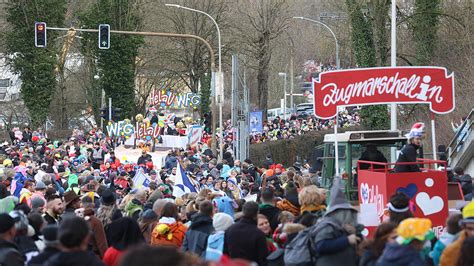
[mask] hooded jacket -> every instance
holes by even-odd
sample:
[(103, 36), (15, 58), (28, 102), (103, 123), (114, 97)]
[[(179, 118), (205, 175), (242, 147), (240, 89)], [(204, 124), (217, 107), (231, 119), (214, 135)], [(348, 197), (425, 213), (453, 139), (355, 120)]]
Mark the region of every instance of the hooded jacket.
[(193, 217), (192, 222), (189, 228), (186, 232), (182, 248), (183, 251), (188, 251), (192, 252), (201, 257), (203, 257), (206, 249), (207, 244), (207, 240), (209, 236), (214, 230), (212, 223), (212, 218), (204, 214), (198, 213)]
[(430, 256), (433, 260), (434, 265), (437, 266), (439, 265), (441, 255), (446, 247), (452, 243), (456, 238), (456, 235), (451, 234), (447, 232), (446, 232), (441, 235), (439, 239), (434, 246), (433, 250), (430, 252)]
[(277, 228), (279, 223), (278, 221), (278, 217), (281, 212), (282, 211), (278, 208), (270, 204), (267, 204), (263, 203), (259, 205), (259, 213), (265, 215), (269, 221), (272, 231), (272, 232)]
[(419, 252), (408, 245), (402, 245), (395, 243), (387, 244), (382, 255), (378, 260), (376, 265), (379, 266), (420, 266), (427, 265), (425, 261), (421, 257)]

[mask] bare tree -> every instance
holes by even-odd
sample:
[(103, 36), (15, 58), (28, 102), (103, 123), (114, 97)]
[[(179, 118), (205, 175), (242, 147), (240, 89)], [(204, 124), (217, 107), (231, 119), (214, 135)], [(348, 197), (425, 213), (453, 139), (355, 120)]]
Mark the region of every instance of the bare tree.
[(254, 60), (250, 61), (250, 66), (258, 72), (256, 76), (257, 82), (257, 107), (264, 112), (264, 118), (267, 114), (269, 73), (271, 57), (275, 39), (279, 37), (289, 25), (290, 16), (289, 15), (290, 7), (287, 0), (252, 0), (250, 1), (235, 1), (239, 11), (239, 17), (235, 24), (238, 36), (242, 43), (240, 49), (241, 52), (249, 58)]

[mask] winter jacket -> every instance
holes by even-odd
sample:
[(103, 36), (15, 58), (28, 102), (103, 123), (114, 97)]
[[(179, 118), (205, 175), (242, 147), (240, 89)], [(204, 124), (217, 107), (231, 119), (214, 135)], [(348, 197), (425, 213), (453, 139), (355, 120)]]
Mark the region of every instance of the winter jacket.
[(24, 255), (26, 260), (27, 261), (28, 261), (33, 257), (39, 254), (39, 251), (34, 239), (25, 235), (20, 235), (22, 236), (16, 236), (14, 240), (15, 243), (20, 253)]
[(40, 266), (44, 264), (49, 258), (60, 252), (60, 250), (56, 248), (52, 247), (46, 247), (41, 253), (34, 257), (29, 261), (27, 265), (30, 266)]
[(151, 155), (147, 154), (144, 157), (143, 155), (139, 157), (137, 161), (137, 165), (146, 165), (147, 162), (152, 161), (152, 159)]
[(402, 245), (395, 243), (387, 244), (382, 255), (378, 260), (376, 265), (379, 266), (422, 266), (427, 265), (425, 261), (421, 258), (420, 252), (414, 249), (408, 245)]
[(108, 266), (118, 266), (121, 258), (125, 252), (126, 251), (116, 249), (112, 246), (111, 245), (106, 251), (102, 260), (105, 265)]
[(20, 253), (17, 247), (13, 242), (7, 241), (0, 239), (0, 265), (17, 266), (23, 266), (25, 260), (24, 256)]
[(85, 210), (84, 215), (87, 215), (86, 218), (89, 223), (90, 227), (91, 227), (92, 235), (90, 242), (90, 243), (95, 254), (97, 254), (101, 259), (104, 255), (104, 254), (108, 247), (107, 240), (105, 233), (104, 227), (101, 221), (96, 217), (94, 215), (90, 213), (93, 210)]
[(446, 247), (441, 255), (439, 263), (440, 266), (446, 266), (457, 265), (458, 258), (459, 258), (461, 254), (460, 253), (462, 245), (467, 236), (466, 232), (462, 231), (459, 235), (459, 238), (456, 240), (451, 244)]
[(172, 156), (170, 156), (166, 158), (165, 163), (165, 169), (172, 169), (173, 167), (177, 167), (177, 161), (176, 157)]
[(15, 206), (18, 202), (18, 198), (14, 196), (8, 196), (0, 200), (0, 213), (8, 213), (14, 210)]
[[(357, 261), (357, 257), (354, 246), (350, 245), (347, 238), (348, 234), (340, 225), (331, 218), (326, 217), (319, 222), (322, 229), (319, 231), (314, 240), (316, 247), (316, 251), (318, 255), (318, 265), (326, 266), (325, 265), (331, 266), (334, 265), (356, 265)], [(322, 225), (327, 222), (327, 227)]]
[(473, 188), (472, 179), (470, 175), (466, 174), (462, 175), (457, 175), (453, 178), (459, 183), (460, 183), (462, 190), (464, 196), (472, 193), (473, 192)]
[(132, 217), (136, 222), (138, 219), (140, 214), (143, 210), (143, 206), (140, 201), (136, 200), (138, 199), (133, 199), (126, 205), (124, 210), (125, 216)]
[(220, 231), (213, 234), (209, 235), (207, 242), (207, 246), (205, 252), (205, 260), (208, 261), (219, 261), (221, 258), (223, 254), (224, 248), (224, 237), (225, 235), (224, 231)]
[(446, 232), (441, 235), (439, 239), (435, 244), (433, 249), (430, 253), (430, 257), (432, 258), (434, 265), (434, 266), (438, 266), (439, 264), (441, 255), (446, 247), (452, 243), (455, 240), (456, 236), (447, 232)]
[(207, 240), (209, 236), (214, 230), (212, 223), (212, 218), (206, 215), (199, 213), (193, 217), (192, 222), (190, 226), (186, 232), (182, 248), (183, 251), (189, 251), (203, 258), (206, 248), (207, 244)]
[(266, 257), (268, 256), (267, 241), (264, 233), (257, 228), (257, 221), (243, 218), (240, 221), (234, 224), (227, 229), (224, 236), (224, 254), (227, 254), (231, 258), (242, 258), (256, 263), (261, 266), (267, 265)]
[(259, 209), (259, 213), (265, 215), (269, 221), (272, 231), (272, 232), (277, 228), (279, 223), (278, 221), (278, 217), (281, 212), (282, 211), (278, 208), (270, 204), (260, 204)]
[(83, 265), (92, 266), (105, 266), (96, 255), (91, 252), (83, 251), (79, 251), (77, 252), (60, 252), (49, 259), (44, 265), (47, 266), (85, 266)]
[(374, 266), (376, 265), (377, 259), (374, 255), (374, 254), (370, 249), (366, 249), (362, 255), (361, 257), (358, 265), (361, 266)]
[(181, 247), (187, 230), (187, 228), (183, 223), (175, 221), (170, 222), (165, 220), (175, 219), (166, 217), (162, 217), (153, 230), (151, 240), (151, 245), (170, 245), (179, 248)]
[[(414, 144), (406, 144), (402, 149), (398, 158), (397, 163), (416, 162), (417, 158), (417, 150), (421, 147)], [(421, 171), (418, 165), (418, 164), (406, 164), (402, 165), (396, 165), (394, 169), (394, 171), (398, 173), (401, 172), (419, 172)]]

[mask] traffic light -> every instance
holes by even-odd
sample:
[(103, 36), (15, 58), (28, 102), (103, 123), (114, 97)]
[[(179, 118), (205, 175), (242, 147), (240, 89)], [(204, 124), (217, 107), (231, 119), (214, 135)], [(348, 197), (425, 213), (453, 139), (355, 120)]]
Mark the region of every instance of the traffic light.
[(107, 107), (105, 108), (101, 108), (100, 111), (101, 112), (100, 117), (106, 120), (110, 119), (109, 118), (109, 108)]
[(112, 119), (115, 121), (119, 121), (121, 117), (122, 113), (122, 108), (118, 108), (114, 107), (112, 109)]
[(100, 24), (99, 27), (99, 36), (98, 41), (99, 49), (109, 49), (110, 47), (110, 25), (108, 24)]
[(46, 47), (47, 42), (46, 23), (42, 22), (36, 22), (35, 25), (35, 46), (38, 47)]

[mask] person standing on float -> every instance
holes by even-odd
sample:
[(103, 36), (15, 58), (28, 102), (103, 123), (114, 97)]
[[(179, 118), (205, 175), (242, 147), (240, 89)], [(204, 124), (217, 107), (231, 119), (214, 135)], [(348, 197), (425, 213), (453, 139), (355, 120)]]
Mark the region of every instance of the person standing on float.
[(422, 144), (422, 140), (424, 136), (424, 129), (425, 125), (421, 122), (416, 122), (412, 127), (409, 133), (406, 135), (408, 139), (408, 143), (402, 149), (396, 162), (397, 164), (394, 169), (394, 172), (419, 172), (421, 171), (418, 164), (398, 164), (398, 163), (415, 162), (417, 161), (419, 151)]

